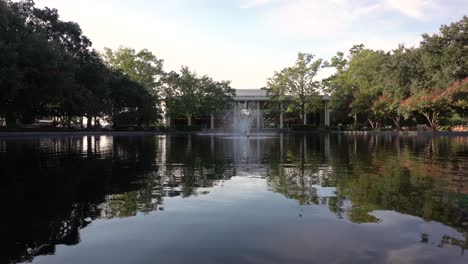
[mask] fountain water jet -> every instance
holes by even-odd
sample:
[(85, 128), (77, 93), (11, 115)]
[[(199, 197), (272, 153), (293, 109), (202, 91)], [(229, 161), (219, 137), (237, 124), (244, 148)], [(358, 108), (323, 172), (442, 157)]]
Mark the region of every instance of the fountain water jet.
[(230, 117), (229, 114), (226, 118), (227, 120), (231, 120), (233, 132), (243, 134), (249, 136), (252, 127), (255, 121), (257, 121), (257, 110), (255, 105), (247, 102), (243, 104), (235, 104), (234, 111)]

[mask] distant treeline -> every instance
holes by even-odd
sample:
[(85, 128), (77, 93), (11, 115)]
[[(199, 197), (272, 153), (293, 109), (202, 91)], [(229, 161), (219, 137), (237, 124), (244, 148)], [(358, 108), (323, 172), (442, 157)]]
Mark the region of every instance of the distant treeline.
[[(57, 9), (37, 8), (32, 0), (13, 2), (9, 0), (0, 0), (0, 126), (3, 119), (9, 128), (33, 123), (37, 118), (44, 117), (53, 118), (57, 126), (83, 125), (83, 118), (87, 120), (89, 128), (103, 119), (116, 126), (132, 125), (141, 127), (155, 125), (163, 119), (163, 108), (172, 118), (185, 118), (190, 126), (193, 118), (222, 113), (231, 106), (235, 93), (228, 81), (215, 81), (207, 76), (200, 76), (183, 66), (179, 72), (163, 72), (163, 62), (146, 49), (138, 51), (123, 46), (116, 50), (106, 49), (101, 55), (93, 49), (91, 42), (82, 32), (78, 24), (60, 20)], [(436, 35), (423, 34), (419, 48), (401, 46), (390, 52), (369, 49), (361, 45), (354, 45), (347, 55), (340, 51), (328, 62), (300, 52), (295, 65), (283, 69), (268, 80), (267, 89), (272, 98), (265, 111), (266, 115), (278, 118), (280, 102), (288, 101), (285, 109), (288, 115), (304, 120), (308, 113), (323, 110), (322, 91), (330, 95), (332, 113), (331, 126), (348, 125), (351, 129), (393, 127), (426, 123), (435, 131), (444, 126), (466, 125), (468, 116), (468, 17), (464, 16), (460, 21), (442, 27)], [(324, 67), (333, 67), (336, 71), (334, 75), (322, 81), (315, 80), (318, 71)]]
[(83, 125), (83, 119), (86, 118), (88, 129), (94, 124), (99, 125), (99, 119), (104, 119), (114, 125), (128, 125), (147, 126), (156, 124), (162, 118), (161, 113), (162, 97), (166, 101), (165, 105), (173, 115), (190, 118), (194, 115), (212, 111), (219, 111), (229, 106), (230, 99), (234, 93), (228, 81), (216, 82), (207, 76), (199, 77), (184, 66), (180, 74), (175, 72), (163, 73), (163, 61), (158, 59), (148, 50), (136, 51), (130, 48), (122, 47), (115, 51), (108, 49), (102, 54), (93, 49), (91, 41), (85, 36), (77, 23), (61, 21), (57, 9), (37, 8), (32, 0), (13, 2), (9, 0), (0, 0), (0, 119), (4, 119), (7, 126), (14, 127), (33, 123), (37, 118), (44, 117), (55, 119), (54, 125), (69, 127), (73, 125)]
[(324, 85), (331, 94), (331, 104), (333, 112), (334, 123), (365, 125), (377, 129), (385, 125), (391, 125), (398, 128), (403, 124), (427, 123), (432, 129), (437, 130), (443, 125), (467, 124), (468, 104), (468, 17), (465, 16), (459, 21), (440, 28), (440, 32), (431, 35), (423, 33), (419, 48), (409, 48), (402, 45), (391, 52), (368, 49), (361, 45), (356, 45), (351, 48), (347, 57), (340, 51), (326, 66), (335, 68), (337, 73), (325, 80)]

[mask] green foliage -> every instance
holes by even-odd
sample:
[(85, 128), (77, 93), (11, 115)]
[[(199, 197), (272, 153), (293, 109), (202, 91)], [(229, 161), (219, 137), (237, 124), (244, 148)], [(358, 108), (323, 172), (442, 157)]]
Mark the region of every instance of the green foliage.
[(317, 126), (315, 125), (311, 125), (295, 124), (297, 125), (293, 125), (292, 128), (293, 131), (313, 131), (317, 130)]
[(468, 54), (467, 50), (468, 36), (468, 17), (464, 16), (460, 21), (445, 25), (440, 28), (440, 32), (432, 35), (424, 34), (420, 50), (426, 79), (423, 87), (446, 87), (455, 82), (468, 77)]
[(164, 79), (165, 87), (165, 102), (169, 113), (174, 116), (181, 116), (188, 119), (188, 124), (190, 127), (192, 117), (197, 116), (203, 116), (221, 113), (230, 108), (232, 104), (235, 92), (230, 86), (230, 82), (226, 81), (218, 82), (207, 76), (199, 77), (196, 73), (192, 72), (186, 67), (182, 67), (180, 73), (175, 72), (171, 72), (166, 75)]
[(466, 113), (468, 106), (468, 100), (466, 95), (468, 95), (468, 78), (458, 82), (456, 82), (447, 88), (440, 88), (421, 90), (411, 96), (401, 103), (401, 104), (407, 116), (414, 112), (422, 114), (427, 120), (430, 126), (434, 130), (438, 130), (438, 122), (439, 117), (451, 114), (452, 109), (458, 110), (459, 112)]
[[(137, 54), (128, 49), (122, 49), (114, 54), (108, 50), (105, 58), (114, 64), (107, 67), (97, 52), (92, 49), (90, 40), (83, 35), (78, 23), (61, 21), (57, 9), (37, 8), (32, 0), (16, 2), (1, 0), (0, 6), (0, 116), (5, 118), (9, 127), (33, 123), (37, 117), (55, 117), (60, 125), (69, 127), (75, 118), (86, 116), (90, 127), (92, 118), (105, 117), (118, 123), (149, 124), (159, 117), (157, 82), (155, 75), (162, 73), (162, 62), (145, 49)], [(120, 61), (125, 61), (129, 55), (134, 55), (134, 60), (128, 63), (116, 64)]]
[(451, 107), (460, 115), (466, 117), (468, 117), (468, 77), (464, 79), (456, 82), (450, 86), (444, 91), (444, 95), (447, 97), (450, 102)]
[(175, 128), (176, 130), (181, 131), (188, 131), (186, 132), (195, 131), (199, 131), (201, 130), (201, 126), (195, 125), (177, 125)]
[(321, 100), (319, 92), (320, 82), (314, 80), (323, 62), (321, 59), (314, 60), (314, 54), (299, 53), (295, 65), (290, 67), (287, 67), (280, 71), (275, 73), (273, 77), (268, 80), (267, 88), (268, 92), (272, 97), (272, 100), (278, 104), (283, 101), (287, 101), (289, 110), (291, 112), (298, 112), (303, 119), (306, 113), (317, 111), (321, 106)]
[(158, 94), (160, 93), (160, 85), (161, 87), (160, 79), (163, 74), (163, 61), (159, 59), (148, 50), (144, 49), (138, 52), (133, 49), (126, 47), (119, 47), (115, 52), (106, 47), (102, 56), (104, 61), (110, 68), (122, 71), (126, 75), (132, 80), (137, 82), (148, 90)]
[(449, 101), (447, 97), (443, 95), (444, 90), (439, 88), (437, 89), (425, 90), (421, 90), (413, 95), (402, 102), (402, 106), (405, 111), (406, 115), (416, 112), (421, 113), (428, 121), (430, 126), (434, 131), (438, 129), (438, 117), (445, 112), (449, 111), (448, 105)]
[(331, 119), (338, 123), (350, 123), (349, 117), (354, 117), (354, 124), (366, 121), (375, 129), (379, 129), (380, 125), (387, 124), (390, 120), (398, 129), (404, 118), (414, 119), (420, 114), (426, 118), (433, 129), (437, 129), (437, 118), (455, 112), (463, 116), (467, 115), (466, 98), (467, 93), (462, 91), (454, 92), (448, 90), (463, 90), (463, 84), (454, 88), (450, 85), (455, 82), (460, 82), (468, 77), (468, 54), (466, 47), (468, 40), (468, 16), (459, 21), (446, 26), (442, 26), (438, 34), (430, 35), (424, 34), (420, 48), (407, 48), (401, 45), (396, 49), (389, 53), (367, 49), (362, 45), (356, 45), (351, 48), (347, 58), (341, 51), (324, 66), (336, 68), (336, 73), (323, 81), (327, 92), (331, 93), (330, 100), (332, 111), (336, 117)]

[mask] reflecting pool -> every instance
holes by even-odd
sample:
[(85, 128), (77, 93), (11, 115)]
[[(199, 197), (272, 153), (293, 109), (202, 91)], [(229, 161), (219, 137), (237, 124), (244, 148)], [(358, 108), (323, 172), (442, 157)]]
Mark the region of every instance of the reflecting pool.
[(305, 135), (276, 135), (244, 137), (214, 136), (95, 136), (0, 139), (0, 158), (1, 192), (3, 196), (1, 263), (229, 263), (468, 263), (468, 137), (458, 136), (418, 137), (386, 135), (366, 135), (315, 134)]

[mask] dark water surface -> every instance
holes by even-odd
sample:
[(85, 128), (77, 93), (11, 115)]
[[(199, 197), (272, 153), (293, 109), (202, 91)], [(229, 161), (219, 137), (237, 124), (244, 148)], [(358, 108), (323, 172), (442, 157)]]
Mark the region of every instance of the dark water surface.
[(1, 263), (33, 262), (40, 263), (285, 263), (468, 263), (468, 137), (419, 137), (331, 135), (277, 135), (268, 137), (234, 138), (218, 136), (152, 136), (122, 137), (100, 136), (16, 139), (0, 140), (0, 166), (2, 202), (2, 234)]

